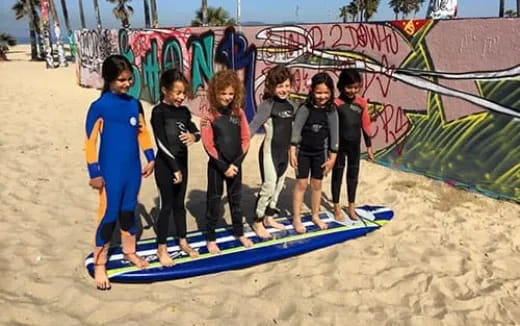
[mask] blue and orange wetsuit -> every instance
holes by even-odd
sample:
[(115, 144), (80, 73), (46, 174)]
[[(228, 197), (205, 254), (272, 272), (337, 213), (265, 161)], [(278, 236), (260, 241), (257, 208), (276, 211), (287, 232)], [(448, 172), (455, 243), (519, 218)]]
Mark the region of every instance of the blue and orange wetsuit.
[[(141, 166), (139, 149), (140, 145), (148, 162), (154, 161), (154, 153), (150, 137), (145, 124), (143, 109), (139, 101), (129, 95), (121, 94), (115, 94), (107, 91), (102, 94), (100, 98), (92, 103), (88, 111), (86, 122), (86, 156), (90, 178), (103, 177), (105, 185), (100, 192), (100, 205), (98, 213), (98, 223), (95, 238), (95, 247), (104, 247), (110, 240), (118, 217), (121, 226), (123, 249), (125, 251), (125, 238), (134, 236), (136, 231), (136, 217), (134, 212), (137, 204), (137, 199), (141, 181)], [(97, 148), (98, 134), (100, 136), (99, 157)]]

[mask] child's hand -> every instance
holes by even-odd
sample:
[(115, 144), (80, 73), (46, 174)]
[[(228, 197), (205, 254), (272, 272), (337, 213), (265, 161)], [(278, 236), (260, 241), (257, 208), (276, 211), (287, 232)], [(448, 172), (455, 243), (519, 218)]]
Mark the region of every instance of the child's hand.
[(151, 161), (146, 164), (147, 165), (143, 168), (142, 173), (143, 177), (146, 178), (150, 176), (153, 172), (154, 171), (154, 167), (155, 161)]
[(291, 146), (289, 152), (290, 163), (291, 167), (296, 168), (297, 168), (298, 165), (296, 153), (296, 148), (293, 146)]
[(102, 176), (90, 179), (89, 184), (92, 188), (99, 190), (103, 190), (102, 189), (104, 186), (104, 180)]
[(224, 174), (225, 174), (226, 177), (231, 178), (232, 178), (238, 174), (239, 169), (235, 165), (231, 164)]
[(194, 143), (195, 143), (196, 138), (194, 137), (196, 136), (191, 133), (187, 132), (181, 132), (179, 138), (183, 143), (184, 145), (188, 146)]
[(176, 172), (174, 172), (173, 183), (176, 184), (180, 184), (182, 181), (182, 173), (180, 170)]
[(325, 163), (320, 166), (323, 168), (323, 172), (326, 177), (332, 168), (333, 168), (334, 164), (334, 160), (328, 159)]
[(372, 147), (367, 147), (367, 152), (368, 160), (370, 161), (374, 161), (374, 155), (372, 149)]

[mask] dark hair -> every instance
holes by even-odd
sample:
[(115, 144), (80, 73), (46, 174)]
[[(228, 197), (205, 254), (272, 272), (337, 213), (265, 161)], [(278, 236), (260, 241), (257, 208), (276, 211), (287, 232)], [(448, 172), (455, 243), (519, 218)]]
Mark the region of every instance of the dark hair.
[(105, 59), (102, 65), (102, 77), (104, 81), (102, 92), (109, 91), (110, 83), (117, 79), (120, 74), (124, 71), (128, 71), (132, 73), (133, 71), (132, 66), (129, 60), (125, 57), (121, 55), (111, 55)]
[(348, 68), (342, 70), (339, 76), (337, 84), (337, 88), (341, 95), (341, 93), (343, 93), (345, 86), (350, 85), (357, 83), (361, 83), (362, 79), (360, 74), (357, 69)]
[(186, 94), (190, 94), (189, 82), (186, 78), (182, 73), (182, 72), (177, 69), (173, 68), (174, 69), (169, 69), (165, 71), (161, 74), (160, 81), (160, 99), (162, 100), (164, 96), (162, 92), (162, 88), (170, 89), (172, 88), (174, 83), (176, 82), (180, 82), (184, 84), (185, 88)]
[(329, 89), (331, 93), (329, 100), (326, 104), (327, 110), (331, 110), (335, 109), (334, 102), (334, 86), (333, 81), (329, 74), (325, 72), (320, 72), (313, 76), (311, 80), (311, 87), (307, 101), (308, 105), (314, 105), (315, 102), (314, 93), (315, 88), (320, 84), (325, 84)]
[(217, 111), (217, 109), (220, 105), (218, 99), (218, 93), (224, 90), (228, 87), (232, 87), (235, 93), (234, 98), (230, 105), (234, 116), (238, 116), (242, 107), (244, 103), (244, 89), (243, 84), (238, 75), (234, 70), (220, 70), (213, 76), (209, 83), (208, 91), (209, 109), (210, 113), (215, 114)]
[(289, 69), (284, 65), (278, 65), (273, 68), (269, 70), (266, 77), (265, 84), (263, 99), (272, 98), (277, 85), (284, 82), (289, 79), (292, 84), (292, 76)]

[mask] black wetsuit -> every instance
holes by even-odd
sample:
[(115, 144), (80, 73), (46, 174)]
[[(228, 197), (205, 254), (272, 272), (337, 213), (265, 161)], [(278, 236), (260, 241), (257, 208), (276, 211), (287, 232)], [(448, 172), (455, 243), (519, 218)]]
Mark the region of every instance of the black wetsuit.
[[(216, 114), (209, 114), (201, 120), (201, 129), (203, 145), (209, 156), (209, 160), (207, 168), (207, 207), (206, 211), (207, 227), (207, 241), (216, 241), (216, 235), (215, 231), (217, 222), (220, 215), (220, 209), (224, 182), (226, 183), (231, 214), (234, 236), (239, 237), (243, 235), (242, 212), (240, 205), (241, 198), (242, 178), (241, 164), (247, 152), (249, 145), (249, 130), (245, 113), (241, 109), (239, 116), (232, 115), (230, 108), (220, 108)], [(238, 174), (231, 178), (227, 178), (224, 173), (227, 171), (231, 164), (235, 165), (239, 170)]]
[(292, 132), (291, 144), (298, 147), (298, 164), (296, 177), (299, 179), (308, 178), (310, 172), (311, 178), (321, 180), (323, 177), (323, 168), (320, 166), (327, 160), (328, 152), (338, 152), (338, 116), (335, 109), (318, 108), (304, 104), (297, 110)]
[[(191, 119), (191, 113), (185, 106), (177, 107), (166, 104), (162, 102), (153, 108), (151, 122), (153, 128), (158, 149), (158, 153), (155, 166), (155, 179), (159, 189), (160, 199), (160, 211), (157, 226), (157, 243), (165, 245), (169, 226), (169, 219), (172, 212), (173, 213), (176, 230), (176, 235), (180, 238), (186, 238), (186, 212), (184, 203), (188, 179), (188, 149), (179, 138), (182, 132), (188, 132), (194, 134), (197, 142), (200, 138), (200, 134), (197, 128)], [(182, 176), (182, 182), (178, 184), (174, 184), (174, 173), (181, 170)]]
[(352, 99), (341, 95), (336, 101), (339, 119), (340, 133), (340, 139), (339, 150), (332, 173), (331, 188), (333, 203), (339, 203), (343, 174), (346, 162), (347, 164), (347, 191), (349, 203), (354, 203), (357, 189), (360, 161), (360, 155), (361, 133), (367, 147), (371, 147), (370, 130), (370, 118), (368, 114), (367, 104), (366, 100), (358, 96)]
[(277, 204), (280, 193), (283, 188), (288, 165), (288, 152), (290, 144), (295, 108), (295, 104), (291, 101), (275, 97), (271, 99), (267, 99), (260, 105), (254, 118), (249, 126), (252, 137), (263, 124), (265, 131), (265, 136), (259, 151), (259, 161), (262, 184), (258, 197), (256, 208), (256, 215), (257, 219), (262, 219), (265, 215), (272, 216), (277, 212)]

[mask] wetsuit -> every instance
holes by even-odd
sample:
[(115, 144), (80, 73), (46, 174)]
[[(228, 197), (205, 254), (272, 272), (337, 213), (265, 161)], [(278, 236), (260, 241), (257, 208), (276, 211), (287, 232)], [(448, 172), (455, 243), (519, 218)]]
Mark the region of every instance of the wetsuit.
[[(188, 132), (194, 135), (197, 142), (200, 138), (200, 134), (197, 128), (191, 119), (191, 113), (185, 106), (177, 107), (162, 102), (153, 108), (151, 122), (154, 133), (158, 151), (155, 167), (155, 177), (156, 183), (159, 189), (160, 199), (160, 211), (157, 226), (157, 244), (165, 244), (166, 242), (170, 216), (172, 212), (176, 228), (176, 236), (180, 238), (186, 238), (186, 212), (184, 204), (188, 179), (188, 150), (186, 146), (179, 138), (182, 132)], [(178, 171), (182, 172), (182, 182), (178, 184), (174, 184), (174, 173)]]
[[(139, 101), (132, 97), (124, 94), (118, 95), (107, 91), (102, 94), (100, 98), (91, 104), (86, 119), (86, 137), (85, 150), (90, 178), (102, 177), (105, 183), (100, 193), (100, 207), (98, 213), (98, 225), (95, 237), (95, 247), (101, 247), (110, 241), (118, 217), (122, 233), (122, 238), (135, 235), (136, 231), (136, 216), (134, 212), (137, 204), (137, 199), (141, 181), (141, 166), (139, 150), (140, 145), (148, 162), (154, 161), (154, 154), (149, 134), (145, 124), (143, 109)], [(101, 136), (98, 157), (97, 144), (98, 134)]]
[(368, 112), (367, 103), (364, 98), (357, 96), (352, 99), (345, 96), (341, 96), (335, 100), (338, 110), (340, 130), (341, 129), (339, 151), (332, 173), (331, 188), (333, 203), (339, 203), (343, 173), (345, 166), (346, 156), (347, 160), (347, 190), (349, 203), (354, 203), (357, 189), (360, 161), (360, 155), (361, 133), (367, 147), (371, 147), (370, 128), (370, 117)]
[(321, 167), (328, 157), (328, 152), (338, 152), (338, 116), (335, 109), (331, 109), (317, 108), (308, 104), (303, 104), (296, 113), (292, 131), (291, 144), (298, 147), (297, 159), (298, 165), (296, 175), (298, 179), (308, 178), (310, 173), (311, 178), (321, 180), (323, 177), (323, 168)]
[[(241, 109), (239, 116), (231, 115), (231, 108), (219, 108), (215, 114), (209, 114), (201, 120), (201, 132), (203, 145), (209, 156), (209, 160), (207, 170), (207, 207), (206, 211), (207, 227), (207, 241), (216, 241), (216, 235), (215, 230), (220, 211), (221, 198), (223, 193), (223, 184), (226, 183), (231, 214), (234, 236), (239, 237), (243, 235), (242, 212), (240, 207), (242, 180), (241, 164), (247, 152), (249, 145), (249, 129), (245, 113)], [(231, 178), (227, 178), (224, 174), (228, 169), (231, 164), (235, 165), (239, 170), (238, 174)]]
[(265, 100), (259, 107), (255, 116), (249, 126), (251, 136), (255, 134), (262, 124), (265, 130), (265, 137), (259, 151), (259, 161), (262, 184), (258, 197), (256, 208), (256, 214), (257, 220), (262, 220), (264, 216), (273, 216), (277, 211), (276, 207), (280, 193), (283, 188), (288, 165), (288, 152), (289, 148), (295, 109), (295, 105), (292, 101), (275, 98)]

